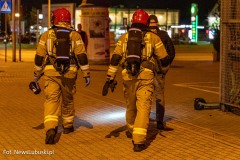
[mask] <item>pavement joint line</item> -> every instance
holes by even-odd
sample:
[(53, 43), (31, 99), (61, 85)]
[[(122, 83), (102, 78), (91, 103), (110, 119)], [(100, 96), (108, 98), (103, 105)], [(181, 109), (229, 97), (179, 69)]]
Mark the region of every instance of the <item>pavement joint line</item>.
[(214, 84), (216, 82), (209, 82), (204, 81), (200, 82), (195, 82), (181, 83), (177, 83), (180, 84), (185, 85), (189, 85), (194, 84), (192, 85), (196, 84), (209, 83)]
[(193, 87), (191, 86), (193, 85), (181, 84), (172, 84), (179, 87), (189, 88), (190, 89), (197, 90), (210, 93), (215, 94), (219, 94), (219, 92), (211, 91), (212, 90), (201, 89), (204, 87), (200, 86), (199, 87), (201, 88)]
[[(82, 94), (82, 96), (94, 99), (101, 102), (114, 106), (124, 108), (126, 108), (126, 106), (125, 102), (120, 101), (112, 98), (105, 97), (105, 98), (114, 102), (120, 103), (124, 105), (122, 106), (109, 102), (107, 102), (103, 100), (97, 99), (99, 98), (95, 98), (92, 96), (88, 96), (84, 94), (83, 96)], [(97, 96), (102, 96), (100, 95), (95, 93), (88, 90), (84, 90), (87, 91), (91, 94), (91, 93)], [(156, 114), (156, 113), (151, 111), (150, 114)]]
[[(180, 124), (175, 124), (173, 123), (174, 121), (182, 124), (187, 125), (191, 127), (194, 127), (200, 129), (205, 132), (206, 132), (207, 130), (208, 134), (205, 133), (205, 134), (197, 132), (191, 129), (188, 129), (191, 132), (198, 135), (205, 137), (210, 138), (216, 141), (227, 145), (236, 147), (240, 149), (240, 143), (239, 146), (236, 142), (238, 141), (238, 139), (231, 141), (233, 142), (228, 142), (230, 138), (231, 139), (235, 139), (235, 138), (227, 136), (211, 130), (209, 129), (203, 128), (186, 122), (177, 120), (178, 119), (173, 119), (175, 120), (169, 120), (170, 124), (176, 127), (182, 128), (186, 128), (186, 126), (185, 127), (181, 126), (178, 125)], [(97, 99), (99, 98), (94, 98), (94, 96), (90, 96), (84, 95), (83, 96), (92, 98), (98, 101), (99, 101), (118, 107), (125, 108), (125, 107), (114, 104), (110, 102), (107, 102), (103, 100)], [(105, 98), (119, 103), (119, 102), (125, 105), (125, 103), (121, 101), (106, 97)], [(101, 95), (90, 91), (85, 89), (88, 93), (93, 94), (96, 96), (101, 96)], [(154, 114), (156, 112), (152, 112), (149, 114), (153, 113)], [(220, 137), (225, 137), (221, 139)], [(210, 135), (214, 135), (214, 137), (212, 136)]]
[(219, 89), (219, 87), (206, 86), (194, 85), (189, 85), (190, 87), (194, 87), (207, 88), (215, 89)]
[[(239, 143), (235, 143), (239, 141), (239, 139), (225, 135), (221, 133), (219, 133), (210, 129), (205, 128), (192, 124), (182, 121), (175, 119), (172, 120), (168, 121), (169, 123), (177, 128), (182, 128), (186, 129), (190, 132), (194, 133), (198, 135), (212, 139), (220, 143), (235, 147), (240, 149), (240, 141)], [(200, 131), (205, 133), (202, 133), (195, 131), (192, 129), (191, 128), (197, 128), (202, 130)], [(190, 130), (189, 128), (190, 126), (191, 127)], [(232, 139), (231, 141), (229, 140)], [(186, 127), (187, 125), (188, 127)], [(224, 138), (221, 138), (222, 137)]]
[[(81, 89), (85, 91), (83, 92), (87, 92), (94, 95), (99, 97), (99, 95), (102, 99), (104, 97), (104, 99), (106, 99), (117, 102), (117, 103), (121, 103), (121, 104), (125, 105), (125, 102), (111, 98), (107, 97), (107, 96), (103, 96), (94, 92), (91, 91), (87, 89)], [(99, 101), (113, 105), (113, 104), (110, 103), (103, 100), (97, 99), (99, 98), (94, 98), (94, 96), (90, 96), (84, 95), (82, 96), (90, 97)]]

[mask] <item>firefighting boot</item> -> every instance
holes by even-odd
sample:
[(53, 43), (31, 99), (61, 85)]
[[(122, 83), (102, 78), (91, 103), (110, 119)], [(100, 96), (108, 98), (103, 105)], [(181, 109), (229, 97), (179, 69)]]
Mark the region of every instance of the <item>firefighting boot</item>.
[(135, 152), (140, 152), (146, 149), (146, 145), (144, 144), (134, 144), (134, 141), (132, 141), (133, 145), (134, 145), (133, 150)]
[(164, 129), (164, 125), (163, 122), (159, 121), (157, 121), (157, 129), (159, 130), (163, 130)]
[(57, 130), (52, 128), (50, 129), (46, 132), (46, 135), (45, 144), (55, 144), (56, 142), (55, 141), (55, 137), (57, 133)]
[(166, 124), (160, 121), (157, 121), (157, 129), (160, 131), (172, 131), (173, 129), (174, 128), (167, 127)]
[(69, 128), (63, 128), (63, 134), (68, 134), (72, 132), (74, 132), (74, 127), (73, 126)]
[(126, 131), (125, 133), (127, 137), (128, 138), (132, 138), (132, 133), (129, 132), (131, 131)]

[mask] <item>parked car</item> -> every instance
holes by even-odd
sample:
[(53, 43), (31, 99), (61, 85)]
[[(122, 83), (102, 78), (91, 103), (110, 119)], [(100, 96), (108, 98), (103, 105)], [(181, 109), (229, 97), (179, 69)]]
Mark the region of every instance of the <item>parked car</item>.
[(4, 32), (0, 32), (0, 42), (2, 42), (3, 41), (5, 37), (5, 33)]
[(12, 36), (10, 35), (6, 35), (5, 32), (0, 32), (0, 43), (4, 43), (12, 41)]
[(29, 44), (31, 39), (31, 38), (30, 34), (24, 34), (26, 35), (22, 35), (21, 38), (21, 43)]
[(27, 32), (27, 33), (21, 36), (21, 43), (27, 43), (25, 44), (35, 43), (36, 41), (36, 34), (35, 33), (31, 33)]

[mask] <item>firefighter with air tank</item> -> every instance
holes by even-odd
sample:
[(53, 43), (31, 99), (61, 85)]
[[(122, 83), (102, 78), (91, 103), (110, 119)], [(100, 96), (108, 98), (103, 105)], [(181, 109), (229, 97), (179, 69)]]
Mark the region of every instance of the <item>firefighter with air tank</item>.
[(155, 60), (153, 56), (155, 55), (162, 66), (167, 66), (169, 61), (169, 57), (163, 44), (160, 38), (156, 34), (147, 31), (148, 25), (148, 13), (141, 9), (139, 9), (133, 14), (132, 19), (132, 24), (128, 32), (122, 35), (117, 42), (116, 47), (112, 56), (107, 74), (107, 80), (103, 88), (103, 95), (107, 94), (107, 90), (106, 86), (111, 87), (109, 88), (114, 89), (115, 79), (120, 63), (122, 63), (123, 69), (122, 71), (124, 96), (126, 101), (126, 121), (128, 129), (132, 136), (133, 148), (134, 152), (140, 152), (146, 148), (146, 138), (149, 119), (153, 98), (154, 86), (153, 82), (154, 76)]
[(37, 47), (35, 58), (34, 77), (34, 81), (30, 83), (29, 87), (38, 94), (40, 90), (37, 80), (44, 74), (44, 78), (45, 82), (44, 87), (45, 98), (44, 107), (44, 126), (46, 131), (46, 135), (45, 144), (56, 144), (56, 136), (58, 129), (59, 115), (62, 119), (63, 131), (64, 135), (75, 131), (73, 126), (75, 113), (74, 106), (74, 95), (76, 91), (76, 82), (78, 70), (80, 68), (84, 77), (86, 81), (86, 86), (90, 85), (90, 76), (88, 60), (84, 44), (79, 33), (71, 28), (71, 15), (69, 11), (64, 8), (60, 8), (52, 11), (52, 22), (53, 26), (49, 30), (45, 32), (41, 35), (39, 43)]
[(165, 78), (170, 66), (173, 61), (175, 57), (175, 50), (174, 45), (170, 37), (169, 37), (167, 32), (159, 29), (158, 24), (158, 20), (156, 16), (154, 15), (150, 15), (149, 18), (149, 27), (148, 29), (154, 33), (159, 36), (163, 43), (169, 56), (169, 65), (168, 65), (164, 67), (161, 66), (161, 63), (157, 63), (155, 73), (155, 77), (154, 81), (156, 100), (156, 115), (157, 129), (161, 131), (169, 131), (173, 130), (172, 128), (168, 127), (164, 121), (165, 109), (165, 100), (164, 96), (165, 84)]

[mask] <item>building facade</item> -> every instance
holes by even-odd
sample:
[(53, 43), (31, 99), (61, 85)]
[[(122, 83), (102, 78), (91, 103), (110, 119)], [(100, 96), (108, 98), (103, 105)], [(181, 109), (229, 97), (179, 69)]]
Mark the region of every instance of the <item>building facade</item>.
[[(109, 19), (110, 25), (109, 23), (110, 31), (110, 38), (114, 33), (114, 40), (116, 41), (120, 35), (121, 35), (127, 31), (127, 27), (131, 25), (131, 18), (136, 9), (125, 8), (123, 7), (118, 8), (110, 7), (109, 10)], [(146, 9), (144, 10), (150, 14), (148, 15), (152, 14), (156, 15), (158, 18), (159, 24), (159, 28), (162, 30), (166, 30), (170, 36), (171, 38), (174, 34), (178, 33), (178, 29), (174, 28), (171, 28), (171, 26), (175, 26), (179, 25), (179, 10), (159, 9)], [(78, 7), (75, 14), (76, 15), (75, 19), (76, 21), (75, 27), (77, 23), (81, 21), (81, 11)]]

